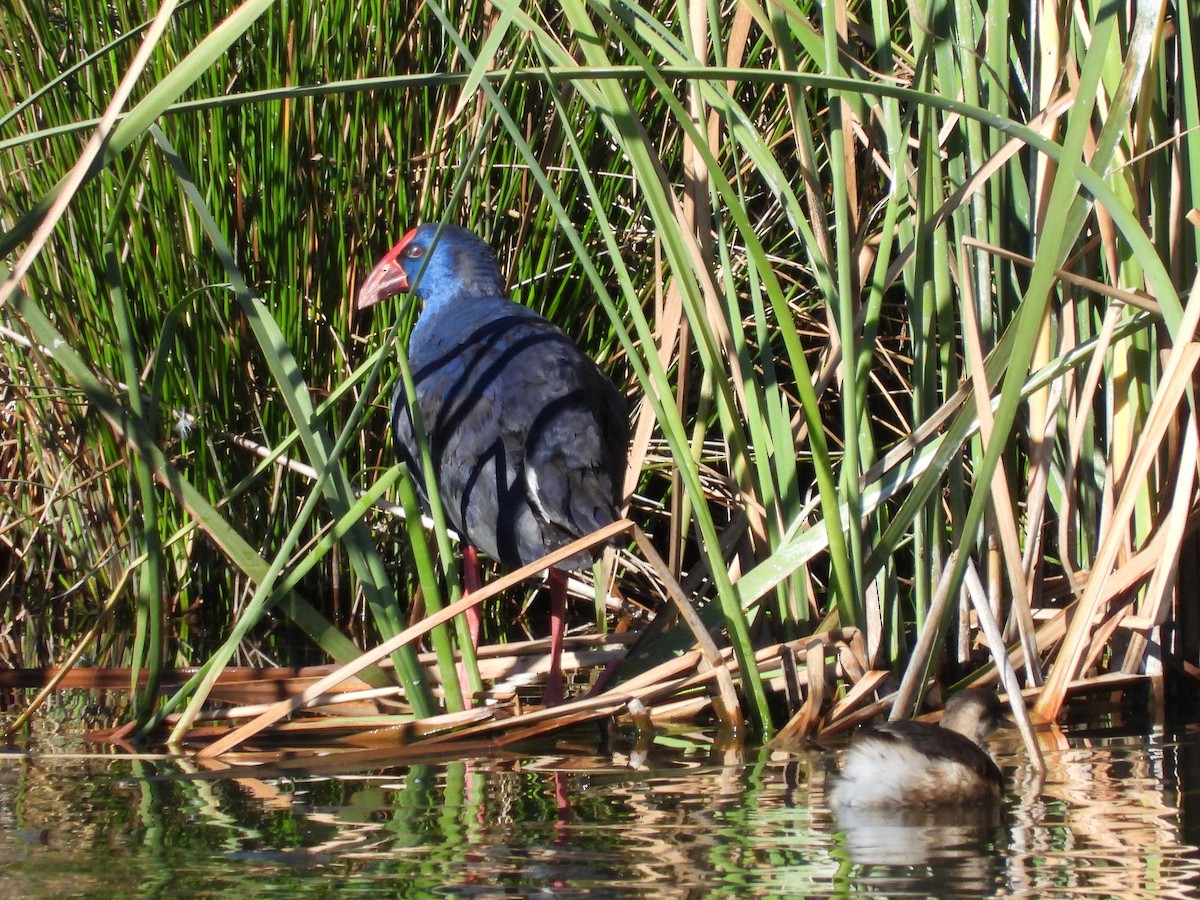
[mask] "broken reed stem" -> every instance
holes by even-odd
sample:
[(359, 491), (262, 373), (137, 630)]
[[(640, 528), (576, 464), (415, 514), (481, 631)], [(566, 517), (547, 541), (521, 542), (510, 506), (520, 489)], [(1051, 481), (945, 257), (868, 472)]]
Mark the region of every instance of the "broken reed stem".
[(989, 651), (999, 671), (1000, 679), (1008, 696), (1010, 705), (1034, 769), (1040, 779), (1044, 779), (1046, 768), (1021, 691), (1020, 683), (1007, 652), (999, 626), (994, 616), (986, 593), (977, 573), (973, 560), (968, 560), (965, 572), (965, 583), (980, 625), (988, 644)]
[(727, 666), (714, 640), (696, 611), (645, 533), (636, 525), (632, 527), (635, 540), (642, 554), (655, 569), (666, 592), (691, 630), (702, 653), (706, 664), (714, 670), (718, 685), (720, 702), (717, 708), (717, 715), (724, 726), (740, 731), (744, 724), (741, 707)]
[(926, 682), (925, 674), (937, 640), (942, 634), (941, 626), (951, 595), (951, 581), (948, 576), (956, 562), (958, 551), (952, 551), (948, 556), (918, 640), (907, 665), (889, 715), (890, 721), (910, 718), (915, 711), (918, 691)]
[(565, 546), (492, 582), (457, 602), (442, 608), (322, 679), (295, 697), (281, 702), (246, 724), (198, 752), (198, 758), (214, 757), (222, 754), (294, 712), (342, 681), (390, 655), (400, 648), (414, 641), (438, 625), (446, 622), (501, 592), (580, 552), (601, 544), (634, 527), (632, 522), (623, 519)]

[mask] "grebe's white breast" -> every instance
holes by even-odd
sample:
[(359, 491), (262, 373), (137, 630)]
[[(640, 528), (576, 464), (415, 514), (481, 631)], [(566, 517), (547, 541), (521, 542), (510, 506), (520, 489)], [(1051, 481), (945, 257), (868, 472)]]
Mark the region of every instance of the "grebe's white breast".
[(1007, 724), (996, 695), (980, 690), (965, 690), (949, 701), (941, 726), (917, 722), (893, 722), (865, 729), (852, 743), (829, 797), (829, 805), (868, 808), (926, 807), (998, 801), (1005, 789), (1002, 773), (980, 742), (995, 728)]

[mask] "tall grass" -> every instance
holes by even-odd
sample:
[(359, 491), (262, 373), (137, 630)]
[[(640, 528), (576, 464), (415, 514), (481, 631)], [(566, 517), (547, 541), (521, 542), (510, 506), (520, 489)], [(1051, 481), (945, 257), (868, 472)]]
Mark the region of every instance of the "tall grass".
[[(400, 631), (413, 597), (454, 590), (452, 561), (443, 541), (441, 587), (423, 541), (353, 503), (351, 491), (396, 479), (380, 409), (394, 373), (393, 344), (415, 312), (397, 303), (368, 325), (350, 320), (350, 300), (367, 267), (410, 222), (447, 219), (474, 227), (496, 247), (517, 296), (565, 327), (616, 379), (633, 401), (632, 510), (737, 655), (747, 707), (764, 731), (771, 726), (754, 646), (848, 626), (865, 632), (867, 668), (956, 674), (979, 667), (963, 577), (977, 568), (1031, 686), (1050, 674), (1040, 711), (1053, 715), (1070, 681), (1098, 666), (1139, 672), (1171, 648), (1162, 628), (1178, 605), (1174, 577), (1193, 501), (1194, 427), (1190, 411), (1187, 301), (1197, 262), (1195, 161), (1200, 136), (1193, 12), (1090, 4), (1050, 13), (1009, 4), (743, 4), (570, 2), (540, 9), (502, 0), (487, 5), (248, 3), (222, 12), (182, 3), (151, 51), (124, 118), (40, 250), (29, 242), (126, 72), (156, 8), (119, 3), (84, 21), (16, 1), (0, 21), (8, 56), (0, 73), (3, 264), (31, 263), (4, 315), (3, 603), (24, 624), (5, 649), (11, 662), (54, 660), (132, 563), (139, 572), (97, 663), (210, 664), (208, 679), (227, 661), (353, 656), (354, 647)], [(394, 659), (418, 715), (433, 708), (414, 658), (403, 650)], [(317, 480), (259, 458), (253, 448), (312, 466)], [(917, 638), (932, 628), (931, 655), (912, 660)], [(933, 616), (936, 595), (963, 599)], [(677, 646), (664, 636), (646, 662)]]

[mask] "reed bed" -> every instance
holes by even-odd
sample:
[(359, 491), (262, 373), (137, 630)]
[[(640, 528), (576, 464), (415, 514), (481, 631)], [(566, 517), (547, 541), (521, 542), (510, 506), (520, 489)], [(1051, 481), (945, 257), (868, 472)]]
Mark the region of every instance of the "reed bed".
[[(65, 8), (14, 0), (0, 16), (0, 175), (0, 424), (0, 653), (11, 668), (67, 661), (128, 667), (131, 734), (201, 742), (212, 756), (287, 718), (328, 730), (328, 715), (297, 718), (310, 703), (373, 703), (360, 728), (504, 741), (633, 706), (713, 712), (728, 725), (790, 740), (843, 727), (886, 703), (911, 715), (931, 683), (1003, 681), (1053, 719), (1072, 690), (1148, 679), (1160, 698), (1169, 673), (1196, 673), (1190, 569), (1198, 454), (1194, 402), (1200, 105), (1194, 10), (1187, 4), (754, 3), (312, 3), (111, 3), (86, 19)], [(353, 291), (376, 257), (418, 220), (458, 221), (495, 245), (515, 295), (564, 327), (625, 389), (633, 421), (626, 551), (578, 583), (577, 623), (644, 633), (606, 690), (556, 710), (521, 712), (513, 699), (466, 711), (452, 671), (461, 598), (453, 545), (441, 521), (421, 523), (408, 474), (393, 462), (382, 411), (415, 310), (397, 303), (369, 324), (351, 319)], [(234, 731), (217, 687), (232, 667), (333, 662), (335, 667)], [(508, 579), (488, 609), (485, 637), (508, 642), (539, 630), (536, 582)], [(200, 665), (183, 683), (163, 674)]]

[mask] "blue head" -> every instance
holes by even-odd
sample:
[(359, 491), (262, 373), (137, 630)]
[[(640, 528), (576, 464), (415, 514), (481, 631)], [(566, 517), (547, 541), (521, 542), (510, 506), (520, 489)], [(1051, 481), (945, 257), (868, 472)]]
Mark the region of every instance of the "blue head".
[(363, 309), (392, 296), (411, 291), (423, 300), (427, 309), (440, 307), (451, 302), (476, 298), (491, 298), (503, 295), (503, 281), (495, 255), (490, 246), (469, 230), (455, 225), (443, 225), (439, 235), (437, 223), (425, 223), (411, 230), (382, 258), (363, 283), (357, 298), (356, 308)]

